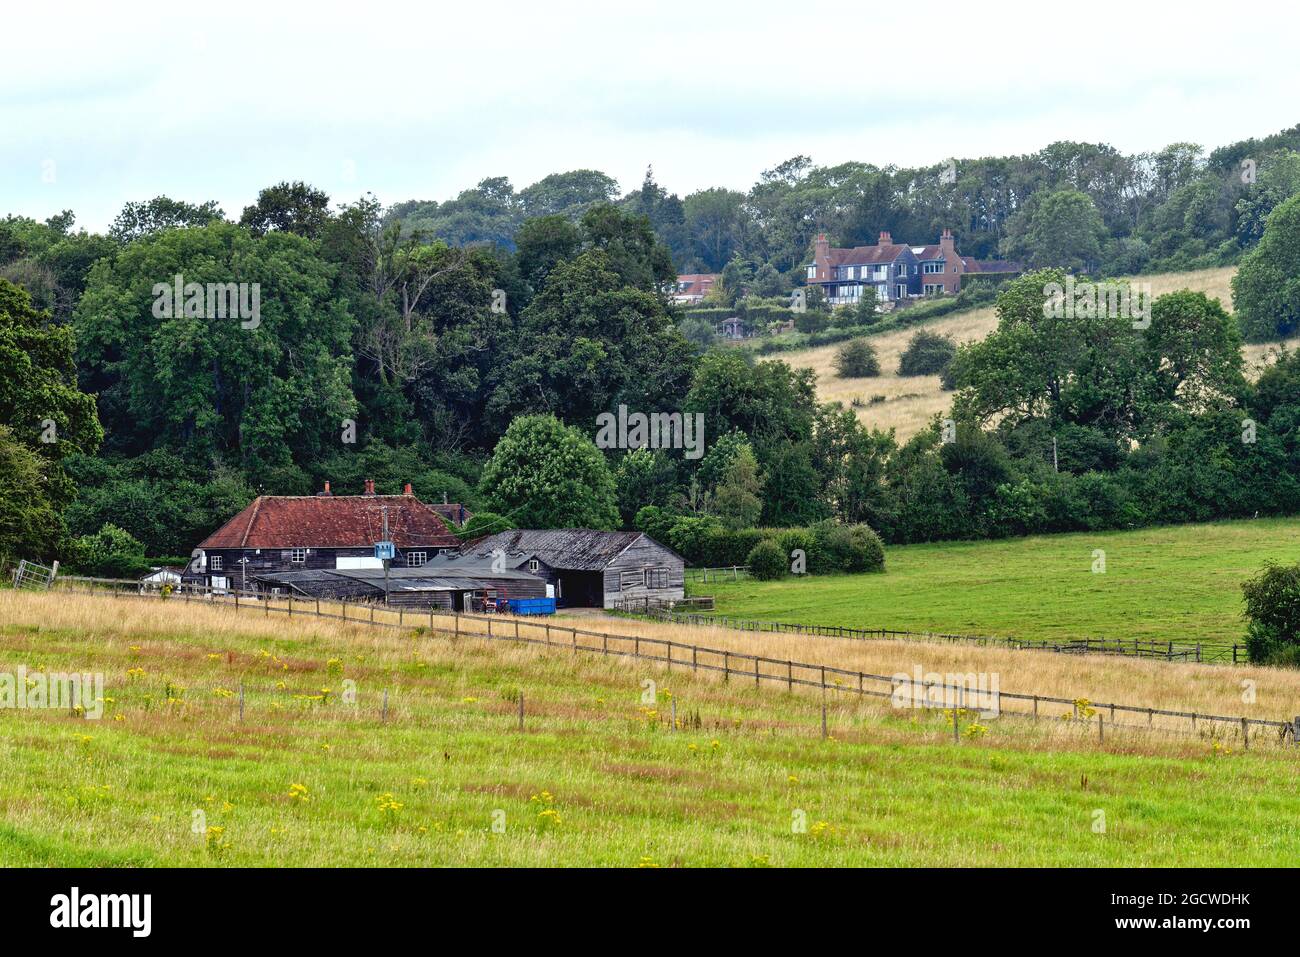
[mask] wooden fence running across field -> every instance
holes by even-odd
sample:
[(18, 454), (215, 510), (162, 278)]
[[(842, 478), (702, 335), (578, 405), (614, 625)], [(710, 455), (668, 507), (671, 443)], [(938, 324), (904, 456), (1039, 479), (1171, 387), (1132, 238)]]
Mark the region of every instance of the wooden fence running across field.
[[(57, 588), (95, 594), (211, 604), (234, 609), (323, 618), (379, 627), (421, 629), (458, 638), (482, 638), (540, 645), (578, 652), (640, 659), (694, 672), (720, 673), (725, 681), (738, 680), (783, 685), (791, 692), (796, 686), (821, 689), (823, 697), (823, 730), (825, 734), (825, 695), (829, 691), (893, 700), (904, 694), (915, 707), (951, 711), (955, 741), (963, 711), (996, 710), (996, 715), (1039, 720), (1041, 705), (1060, 705), (1072, 708), (1072, 721), (1096, 716), (1098, 740), (1104, 740), (1107, 713), (1111, 729), (1128, 728), (1195, 735), (1208, 725), (1211, 735), (1238, 736), (1244, 749), (1271, 731), (1278, 742), (1300, 746), (1300, 716), (1281, 721), (1180, 711), (997, 690), (994, 709), (987, 709), (984, 689), (971, 688), (968, 683), (924, 680), (920, 695), (894, 677), (642, 636), (613, 634), (558, 624), (543, 618), (462, 614), (440, 611), (416, 612), (373, 604), (273, 596), (230, 590), (217, 594), (192, 586), (181, 587), (165, 600), (157, 591), (142, 592), (134, 581), (60, 577)], [(1145, 724), (1117, 721), (1119, 715), (1145, 717)], [(1008, 710), (1004, 702), (1020, 704), (1020, 709)], [(1189, 726), (1168, 727), (1170, 720)]]
[(873, 629), (734, 618), (729, 616), (681, 613), (668, 606), (672, 603), (650, 598), (620, 600), (615, 605), (616, 610), (665, 622), (705, 627), (723, 627), (743, 631), (797, 634), (865, 640), (885, 639), (928, 642), (949, 642), (1007, 647), (1016, 650), (1038, 650), (1069, 654), (1103, 654), (1147, 658), (1157, 660), (1208, 663), (1245, 663), (1245, 647), (1236, 643), (1231, 646), (1192, 644), (1187, 643), (1094, 638), (1059, 640), (1040, 640), (885, 629)]

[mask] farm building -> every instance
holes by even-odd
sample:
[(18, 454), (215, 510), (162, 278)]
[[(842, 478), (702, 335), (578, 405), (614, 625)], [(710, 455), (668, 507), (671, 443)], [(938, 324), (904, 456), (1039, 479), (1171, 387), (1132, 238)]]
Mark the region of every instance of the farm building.
[(179, 586), (182, 581), (183, 569), (170, 566), (153, 567), (149, 573), (138, 579), (139, 585), (139, 592), (143, 594), (153, 591), (161, 590), (165, 586)]
[(547, 597), (547, 585), (541, 578), (523, 571), (495, 570), (485, 566), (460, 568), (455, 574), (427, 568), (392, 567), (386, 577), (383, 568), (279, 571), (250, 574), (250, 580), (260, 590), (273, 594), (315, 599), (382, 602), (392, 607), (435, 608), (451, 611), (480, 611), (485, 603)]
[[(184, 583), (216, 589), (253, 587), (258, 576), (274, 572), (383, 569), (375, 554), (375, 544), (386, 539), (395, 545), (394, 566), (415, 569), (441, 552), (455, 550), (461, 544), (437, 509), (418, 501), (408, 483), (402, 495), (376, 495), (373, 480), (366, 480), (364, 495), (333, 496), (327, 482), (324, 491), (314, 496), (261, 496), (198, 545), (183, 575)], [(445, 505), (446, 509), (460, 509), (460, 505)]]
[(679, 600), (684, 597), (684, 558), (640, 531), (600, 531), (585, 529), (554, 529), (550, 530), (513, 530), (497, 533), (467, 544), (457, 553), (448, 553), (430, 560), (431, 570), (450, 574), (459, 569), (480, 571), (494, 567), (528, 572), (546, 583), (549, 594), (565, 607), (612, 607), (620, 600), (632, 598)]

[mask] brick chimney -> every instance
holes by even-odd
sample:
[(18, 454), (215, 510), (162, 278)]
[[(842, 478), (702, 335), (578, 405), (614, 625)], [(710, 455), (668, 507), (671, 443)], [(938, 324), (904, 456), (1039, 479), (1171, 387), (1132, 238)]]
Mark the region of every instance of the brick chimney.
[(364, 496), (375, 496), (374, 479), (365, 479), (365, 487)]
[(330, 488), (330, 481), (325, 481), (323, 491), (317, 493), (318, 497), (331, 497), (332, 495)]
[(955, 250), (955, 243), (953, 235), (950, 229), (945, 228), (942, 232), (939, 241), (940, 250)]
[(884, 246), (893, 244), (891, 233), (888, 231), (881, 231), (879, 234), (878, 245)]
[(411, 483), (407, 482), (404, 486), (403, 494), (407, 496), (412, 496), (413, 494), (412, 487)]
[(814, 247), (814, 264), (816, 268), (816, 279), (821, 280), (830, 278), (830, 258), (829, 253), (830, 247), (827, 235), (820, 232), (816, 237)]

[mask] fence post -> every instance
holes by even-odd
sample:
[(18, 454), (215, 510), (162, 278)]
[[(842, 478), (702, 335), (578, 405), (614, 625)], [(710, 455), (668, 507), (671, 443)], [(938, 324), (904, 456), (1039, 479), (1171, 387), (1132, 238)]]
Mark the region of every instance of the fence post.
[(1098, 712), (1098, 727), (1099, 743), (1104, 743), (1104, 718), (1101, 712)]
[(1294, 716), (1292, 727), (1292, 742), (1293, 746), (1300, 746), (1300, 715)]
[(792, 691), (793, 687), (792, 659), (788, 659), (787, 664), (787, 677), (788, 691)]
[(1247, 718), (1243, 717), (1241, 719), (1241, 726), (1243, 742), (1243, 749), (1247, 751), (1249, 750), (1249, 731)]
[(697, 655), (698, 649), (696, 646), (692, 646), (692, 666), (693, 672), (698, 672), (698, 664)]
[(724, 651), (724, 683), (729, 683), (729, 651)]
[(957, 708), (952, 709), (953, 723), (953, 736), (954, 744), (959, 745), (960, 741), (959, 734), (959, 712)]

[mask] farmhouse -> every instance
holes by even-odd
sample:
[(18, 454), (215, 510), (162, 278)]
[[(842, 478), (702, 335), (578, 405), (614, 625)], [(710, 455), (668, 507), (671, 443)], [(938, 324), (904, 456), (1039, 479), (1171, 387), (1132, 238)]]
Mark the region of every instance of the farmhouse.
[(565, 607), (612, 607), (622, 598), (678, 600), (684, 597), (684, 561), (683, 557), (639, 531), (599, 531), (587, 529), (507, 530), (466, 544), (457, 554), (448, 553), (430, 561), (431, 568), (441, 573), (483, 574), (492, 568), (526, 571), (547, 584), (549, 594)]
[(1017, 263), (991, 260), (983, 261), (959, 255), (951, 229), (944, 229), (935, 245), (915, 246), (894, 242), (889, 232), (880, 232), (877, 245), (832, 249), (825, 234), (818, 234), (814, 246), (814, 262), (805, 266), (807, 286), (821, 286), (829, 304), (835, 306), (856, 304), (867, 286), (874, 287), (878, 301), (885, 310), (919, 296), (954, 294), (960, 291), (962, 277), (972, 274), (1006, 274), (1019, 272), (1021, 268)]
[(676, 284), (672, 292), (672, 298), (675, 303), (686, 305), (698, 305), (709, 293), (719, 279), (719, 274), (684, 274), (678, 276)]
[(334, 496), (326, 483), (324, 491), (315, 496), (261, 496), (198, 545), (183, 575), (184, 583), (216, 589), (256, 587), (257, 577), (283, 572), (383, 569), (375, 554), (375, 544), (386, 539), (395, 545), (393, 566), (416, 569), (441, 552), (457, 549), (460, 543), (438, 511), (416, 499), (408, 483), (401, 495), (376, 495), (373, 480), (366, 480), (363, 496)]

